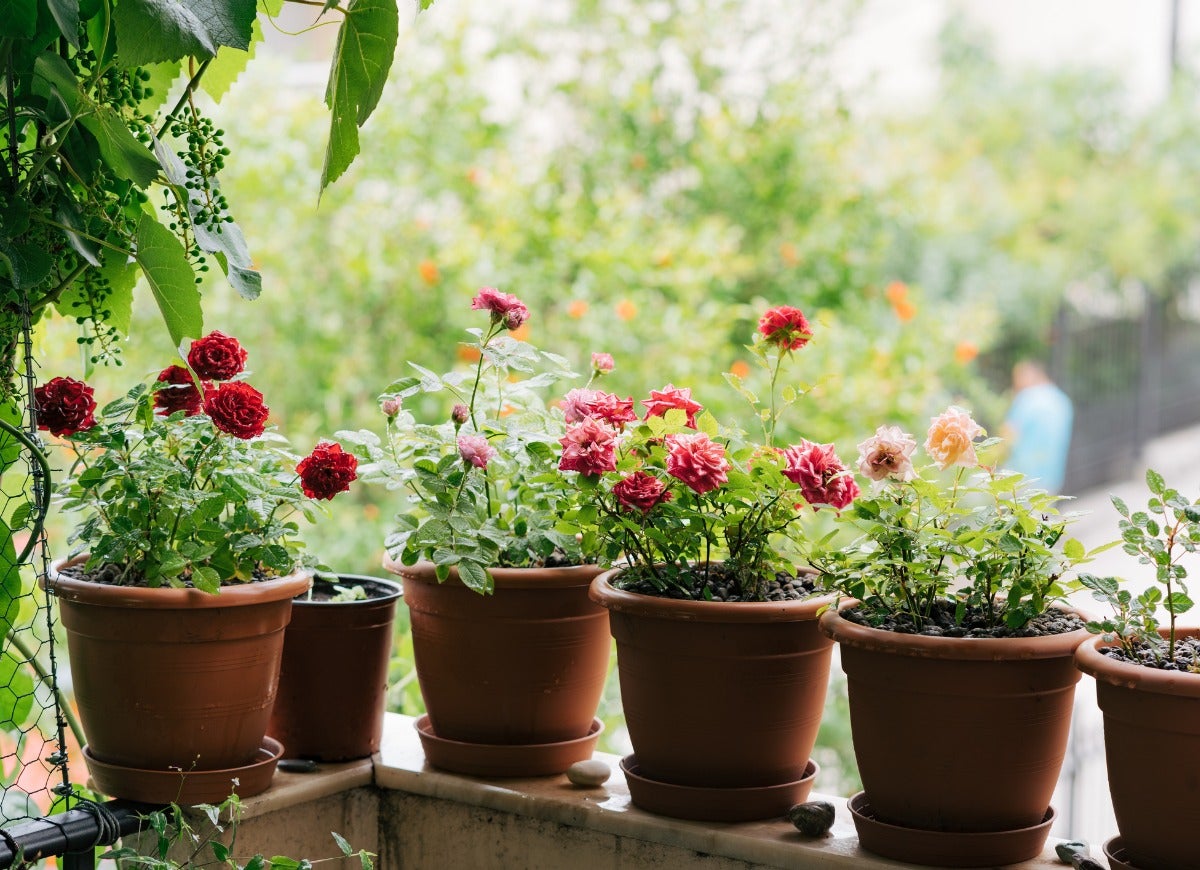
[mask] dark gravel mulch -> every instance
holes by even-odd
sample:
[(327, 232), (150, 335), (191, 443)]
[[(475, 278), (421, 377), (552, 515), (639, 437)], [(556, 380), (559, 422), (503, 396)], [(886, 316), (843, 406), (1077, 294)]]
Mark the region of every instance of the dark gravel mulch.
[(1147, 644), (1139, 643), (1135, 645), (1133, 658), (1120, 647), (1107, 647), (1101, 651), (1109, 657), (1125, 662), (1163, 670), (1200, 673), (1200, 638), (1190, 637), (1188, 638), (1177, 638), (1174, 650), (1174, 660), (1166, 660), (1166, 647), (1156, 650)]
[(699, 567), (681, 576), (681, 580), (689, 585), (683, 589), (673, 587), (661, 592), (647, 579), (629, 570), (621, 574), (616, 585), (623, 590), (659, 597), (681, 600), (710, 600), (726, 602), (755, 601), (781, 601), (800, 600), (810, 597), (818, 592), (812, 575), (807, 574), (795, 575), (781, 571), (773, 578), (763, 583), (757, 597), (744, 597), (740, 594), (732, 574), (722, 565), (709, 566), (707, 574)]
[(887, 614), (880, 618), (865, 614), (858, 608), (842, 611), (842, 617), (857, 624), (898, 633), (961, 638), (1004, 638), (1049, 636), (1065, 633), (1086, 627), (1084, 621), (1072, 614), (1054, 608), (1037, 617), (1019, 629), (1013, 629), (1003, 624), (990, 626), (986, 611), (967, 611), (960, 623), (955, 620), (956, 603), (951, 601), (936, 602), (931, 616), (918, 628), (907, 614)]

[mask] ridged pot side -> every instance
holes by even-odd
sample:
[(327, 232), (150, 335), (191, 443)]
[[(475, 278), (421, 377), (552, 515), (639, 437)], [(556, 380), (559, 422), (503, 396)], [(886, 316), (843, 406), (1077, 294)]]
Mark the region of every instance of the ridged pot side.
[(853, 741), (861, 778), (873, 812), (882, 821), (911, 828), (961, 832), (991, 832), (1035, 826), (1044, 820), (1066, 751), (1077, 672), (1072, 661), (1075, 647), (1089, 636), (1086, 630), (1035, 638), (987, 639), (949, 638), (908, 635), (857, 625), (831, 610), (820, 618), (821, 630), (839, 643), (842, 666), (847, 676)]
[[(380, 748), (396, 605), (403, 590), (398, 582), (378, 578), (343, 575), (337, 581), (344, 586), (361, 585), (372, 598), (346, 601), (308, 600), (305, 595), (293, 601), (292, 618), (285, 633), (278, 691), (267, 732), (284, 744), (288, 756), (331, 762), (367, 757)], [(315, 587), (331, 590), (331, 585), (318, 580)]]
[(217, 596), (194, 589), (117, 587), (70, 578), (57, 573), (58, 562), (44, 585), (59, 598), (61, 621), (66, 631), (75, 697), (91, 753), (101, 762), (144, 769), (220, 770), (250, 764), (258, 755), (276, 693), (284, 633), (291, 611), (291, 598), (307, 589), (312, 579), (308, 573), (225, 588)]
[(800, 779), (812, 751), (825, 701), (832, 643), (817, 630), (816, 615), (832, 598), (762, 603), (681, 601), (623, 591), (611, 585), (616, 569), (593, 580), (592, 598), (609, 609), (612, 632), (616, 639), (621, 695), (627, 725), (641, 773), (649, 778), (678, 785), (729, 788), (771, 786)]
[[(1110, 790), (1123, 847), (1134, 866), (1170, 870), (1193, 870), (1197, 865), (1197, 847), (1194, 834), (1200, 827), (1200, 675), (1160, 670), (1115, 660), (1099, 652), (1107, 644), (1096, 636), (1079, 647), (1075, 655), (1079, 669), (1097, 679), (1097, 698), (1104, 717), (1105, 746)], [(1200, 629), (1186, 629), (1179, 633), (1186, 637), (1200, 636)]]
[(438, 584), (432, 562), (406, 566), (385, 557), (384, 567), (406, 579), (404, 600), (410, 612), (415, 663), (419, 683), (434, 733), (444, 739), (487, 744), (538, 744), (580, 739), (589, 733), (607, 675), (610, 652), (608, 613), (588, 599), (588, 585), (601, 570), (594, 566), (536, 569), (492, 569), (496, 592), (485, 597), (463, 585), (453, 568), (447, 581)]

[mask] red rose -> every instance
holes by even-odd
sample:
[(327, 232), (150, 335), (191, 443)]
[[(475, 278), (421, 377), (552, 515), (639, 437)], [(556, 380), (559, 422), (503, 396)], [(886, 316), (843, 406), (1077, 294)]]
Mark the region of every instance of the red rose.
[(580, 407), (584, 415), (600, 419), (617, 428), (623, 429), (625, 423), (634, 421), (638, 419), (633, 407), (633, 397), (622, 399), (619, 396), (601, 391), (588, 391), (594, 394), (582, 403)]
[(617, 432), (602, 421), (590, 417), (568, 428), (564, 437), (560, 440), (563, 450), (559, 465), (559, 470), (576, 471), (586, 475), (599, 475), (616, 469), (615, 449), (617, 440)]
[(194, 341), (191, 346), (187, 358), (189, 364), (199, 377), (204, 380), (222, 381), (231, 379), (243, 371), (248, 354), (241, 346), (237, 339), (218, 331), (213, 331), (208, 335)]
[(93, 389), (85, 383), (68, 377), (55, 377), (45, 384), (34, 388), (34, 397), (39, 430), (47, 430), (58, 437), (68, 436), (93, 427), (96, 423), (93, 414), (96, 407)]
[(837, 456), (833, 444), (821, 445), (805, 440), (799, 445), (789, 447), (783, 452), (788, 465), (783, 471), (784, 476), (799, 486), (807, 502), (814, 507), (828, 505), (840, 510), (848, 506), (860, 493), (859, 486)]
[(482, 287), (472, 302), (472, 309), (490, 311), (493, 323), (504, 322), (505, 327), (510, 330), (514, 330), (520, 327), (529, 317), (529, 311), (526, 305), (515, 295), (502, 292), (493, 287)]
[[(156, 381), (170, 385), (155, 391), (154, 396), (154, 404), (157, 409), (167, 415), (183, 410), (188, 417), (200, 413), (203, 403), (203, 397), (194, 382), (191, 373), (184, 367), (177, 365), (171, 365), (160, 372)], [(209, 389), (212, 385), (205, 383), (204, 388)]]
[(811, 328), (803, 313), (799, 309), (789, 306), (779, 306), (764, 313), (760, 319), (758, 329), (767, 342), (786, 350), (796, 350), (806, 345), (811, 338)]
[(245, 382), (230, 382), (208, 391), (205, 397), (204, 409), (218, 429), (246, 441), (263, 433), (269, 412), (262, 394)]
[(687, 485), (697, 493), (702, 494), (715, 489), (727, 481), (727, 472), (729, 465), (723, 446), (711, 440), (707, 434), (697, 433), (684, 435), (668, 435), (666, 441), (668, 449), (667, 472)]
[(695, 419), (696, 413), (702, 410), (703, 406), (691, 399), (691, 388), (677, 388), (669, 383), (661, 390), (651, 390), (649, 399), (641, 401), (646, 410), (646, 420), (651, 416), (665, 416), (667, 411), (673, 409), (680, 409), (686, 412), (686, 425), (691, 428), (696, 428)]
[(613, 494), (622, 506), (631, 510), (639, 510), (646, 514), (658, 504), (671, 500), (672, 494), (658, 478), (644, 471), (635, 471), (613, 486)]
[(340, 444), (324, 441), (317, 444), (310, 455), (299, 462), (296, 469), (299, 475), (303, 491), (309, 498), (330, 500), (338, 493), (349, 490), (350, 485), (357, 477), (357, 458), (352, 454), (344, 452)]

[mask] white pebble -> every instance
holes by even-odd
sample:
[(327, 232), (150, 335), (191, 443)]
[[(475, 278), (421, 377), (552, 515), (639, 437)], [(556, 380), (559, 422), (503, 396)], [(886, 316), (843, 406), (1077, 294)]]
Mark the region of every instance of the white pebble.
[(577, 762), (571, 765), (566, 772), (567, 779), (575, 785), (583, 787), (598, 787), (608, 780), (611, 775), (611, 770), (608, 764), (600, 760), (592, 759)]

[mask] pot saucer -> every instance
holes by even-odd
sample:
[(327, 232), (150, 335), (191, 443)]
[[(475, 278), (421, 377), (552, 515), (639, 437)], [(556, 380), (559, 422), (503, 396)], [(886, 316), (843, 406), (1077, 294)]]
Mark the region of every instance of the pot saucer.
[(1109, 863), (1111, 870), (1142, 870), (1133, 863), (1126, 851), (1121, 837), (1117, 836), (1107, 841), (1103, 848), (1104, 854)]
[(601, 719), (595, 718), (586, 736), (577, 739), (543, 744), (490, 744), (472, 743), (439, 737), (433, 731), (428, 715), (423, 715), (416, 720), (415, 725), (428, 763), (438, 769), (475, 776), (504, 778), (560, 775), (575, 762), (591, 758), (604, 727)]
[(1048, 808), (1042, 822), (1030, 827), (994, 832), (950, 832), (904, 827), (881, 821), (875, 817), (864, 792), (858, 792), (847, 801), (858, 834), (860, 846), (865, 850), (892, 859), (930, 866), (947, 867), (991, 867), (1018, 863), (1034, 858), (1041, 853), (1056, 814), (1053, 808)]
[(244, 798), (259, 794), (269, 787), (278, 761), (283, 753), (283, 744), (269, 736), (264, 738), (254, 762), (248, 765), (220, 770), (148, 770), (112, 764), (95, 758), (86, 744), (82, 751), (96, 790), (107, 795), (145, 803), (191, 805), (201, 803), (220, 803), (233, 792)]
[(641, 772), (635, 754), (623, 757), (620, 765), (625, 777), (632, 802), (641, 809), (660, 815), (699, 821), (741, 822), (784, 816), (790, 807), (807, 799), (819, 767), (813, 760), (808, 761), (803, 777), (796, 781), (769, 786), (740, 788), (684, 786), (647, 778)]

